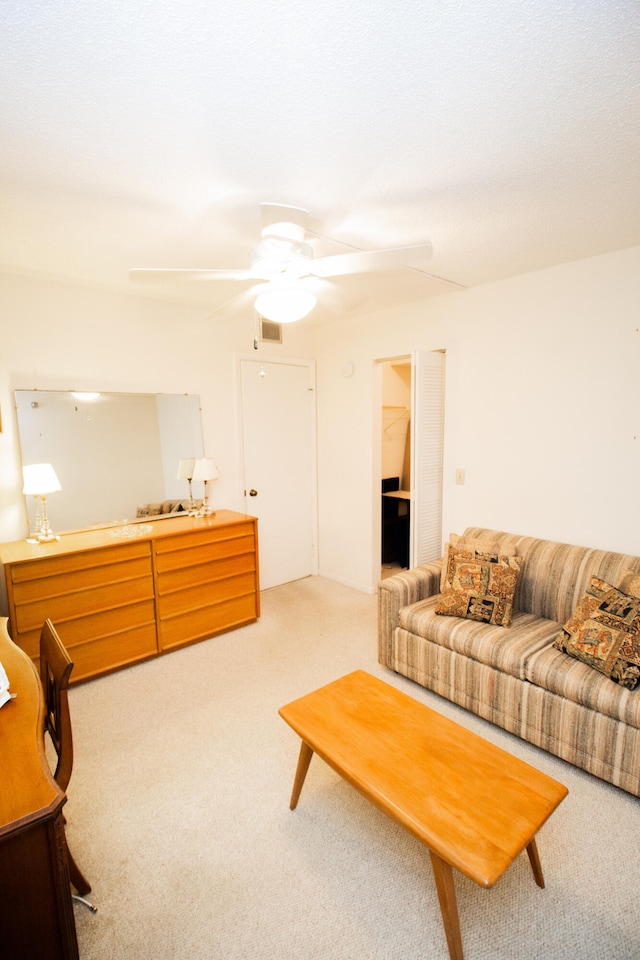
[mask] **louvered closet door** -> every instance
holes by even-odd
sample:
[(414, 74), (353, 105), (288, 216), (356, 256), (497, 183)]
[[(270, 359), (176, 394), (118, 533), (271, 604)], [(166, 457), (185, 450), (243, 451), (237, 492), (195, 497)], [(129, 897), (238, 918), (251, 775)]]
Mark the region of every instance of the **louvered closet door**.
[(413, 369), (413, 391), (412, 456), (413, 474), (412, 485), (411, 566), (437, 559), (442, 555), (442, 486), (444, 431), (444, 396), (445, 354), (441, 352), (419, 352), (414, 356)]

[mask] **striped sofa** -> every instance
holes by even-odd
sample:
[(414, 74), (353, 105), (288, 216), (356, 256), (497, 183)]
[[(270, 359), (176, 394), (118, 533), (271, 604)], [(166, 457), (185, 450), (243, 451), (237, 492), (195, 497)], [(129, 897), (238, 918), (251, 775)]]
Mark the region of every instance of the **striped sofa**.
[(553, 643), (586, 590), (592, 574), (617, 587), (628, 570), (640, 574), (640, 557), (569, 545), (472, 526), (462, 536), (511, 545), (522, 559), (514, 600), (512, 625), (507, 628), (434, 613), (440, 586), (442, 560), (420, 566), (381, 581), (378, 590), (378, 634), (380, 663), (497, 725), (636, 796), (640, 796), (640, 687), (629, 691), (591, 667), (553, 647)]

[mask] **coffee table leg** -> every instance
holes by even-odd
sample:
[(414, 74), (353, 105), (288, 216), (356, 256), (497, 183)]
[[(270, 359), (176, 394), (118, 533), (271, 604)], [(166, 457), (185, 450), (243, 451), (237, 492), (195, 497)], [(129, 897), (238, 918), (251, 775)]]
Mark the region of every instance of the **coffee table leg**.
[(295, 810), (309, 766), (313, 753), (312, 748), (303, 740), (301, 745), (296, 772), (292, 792), (290, 803), (290, 809)]
[(544, 888), (545, 884), (538, 852), (535, 839), (532, 839), (527, 846), (527, 852), (534, 875), (535, 880), (539, 887)]
[(430, 851), (432, 865), (449, 952), (451, 960), (463, 960), (463, 952), (453, 874), (453, 869), (450, 864), (438, 857), (434, 852)]

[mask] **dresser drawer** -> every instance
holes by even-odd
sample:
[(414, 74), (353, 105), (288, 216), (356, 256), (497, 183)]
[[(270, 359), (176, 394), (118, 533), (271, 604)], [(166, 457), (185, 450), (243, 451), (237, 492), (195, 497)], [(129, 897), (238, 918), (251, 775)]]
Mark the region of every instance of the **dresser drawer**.
[(253, 535), (247, 535), (213, 542), (202, 542), (194, 544), (190, 550), (176, 549), (169, 552), (156, 554), (156, 570), (160, 575), (175, 570), (181, 570), (204, 564), (212, 563), (221, 559), (249, 553), (255, 554), (255, 539)]
[[(86, 643), (77, 644), (69, 651), (74, 664), (71, 678), (73, 683), (106, 673), (158, 655), (155, 622), (134, 628), (115, 634), (110, 634)], [(66, 646), (67, 640), (64, 625), (60, 632), (61, 639)]]
[(233, 598), (255, 592), (255, 578), (253, 572), (232, 576), (222, 580), (197, 584), (181, 590), (159, 595), (157, 599), (157, 613), (160, 618), (188, 613), (190, 610), (214, 605)]
[(157, 557), (170, 553), (179, 552), (190, 552), (207, 545), (220, 544), (226, 544), (222, 548), (223, 554), (232, 549), (231, 542), (247, 536), (254, 541), (254, 525), (252, 521), (248, 521), (208, 528), (203, 530), (184, 533), (179, 536), (170, 536), (159, 538), (154, 541), (154, 547)]
[(257, 619), (258, 613), (255, 593), (248, 595), (229, 599), (216, 605), (200, 608), (179, 616), (159, 620), (159, 644), (162, 651), (210, 637), (214, 635), (251, 622)]
[(30, 582), (60, 574), (66, 575), (75, 571), (84, 570), (95, 571), (102, 567), (129, 560), (150, 557), (151, 549), (149, 542), (133, 542), (110, 547), (36, 559), (12, 565), (10, 569), (12, 584), (18, 584), (26, 581)]
[(31, 602), (43, 598), (61, 597), (67, 595), (74, 595), (103, 587), (114, 586), (118, 589), (128, 581), (151, 576), (151, 557), (147, 557), (111, 563), (104, 566), (86, 567), (68, 572), (61, 572), (51, 575), (41, 576), (28, 581), (24, 580), (14, 584), (14, 602), (18, 605), (24, 602)]
[(100, 614), (105, 610), (125, 607), (129, 604), (148, 599), (153, 599), (153, 583), (150, 576), (118, 582), (94, 588), (45, 597), (36, 601), (16, 604), (16, 622), (19, 633), (40, 628), (46, 618), (50, 618), (56, 625), (67, 620), (92, 614)]
[[(137, 629), (143, 626), (152, 626), (154, 648), (156, 646), (155, 631), (155, 604), (153, 599), (130, 604), (125, 607), (118, 606), (86, 616), (81, 616), (65, 619), (50, 617), (69, 652), (72, 660), (76, 659), (74, 649), (79, 645), (115, 635), (130, 629)], [(38, 659), (41, 624), (35, 629), (19, 633), (15, 641), (34, 659)], [(74, 670), (71, 679), (76, 679)]]
[(255, 553), (251, 552), (229, 557), (206, 563), (202, 563), (195, 566), (184, 566), (158, 574), (157, 581), (158, 594), (162, 596), (168, 593), (198, 585), (222, 580), (241, 573), (255, 573)]

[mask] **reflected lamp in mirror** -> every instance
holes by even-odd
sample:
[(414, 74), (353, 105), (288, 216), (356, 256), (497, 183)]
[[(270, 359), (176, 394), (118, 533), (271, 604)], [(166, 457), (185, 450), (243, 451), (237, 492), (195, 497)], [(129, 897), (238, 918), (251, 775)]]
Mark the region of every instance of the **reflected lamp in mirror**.
[(208, 483), (212, 480), (218, 479), (219, 475), (218, 469), (213, 460), (206, 458), (196, 459), (192, 480), (204, 481), (204, 494), (202, 508), (197, 514), (203, 516), (210, 516), (214, 515), (210, 508), (208, 500)]
[(192, 481), (196, 462), (196, 458), (183, 458), (179, 460), (177, 479), (185, 479), (188, 481), (189, 497), (189, 502), (188, 515), (193, 516), (196, 511), (195, 505), (192, 493)]
[(59, 536), (53, 533), (48, 520), (46, 498), (50, 494), (61, 490), (61, 486), (52, 464), (44, 463), (23, 466), (23, 494), (33, 496), (36, 501), (35, 531), (33, 537), (28, 537), (28, 542), (42, 543), (58, 540)]

